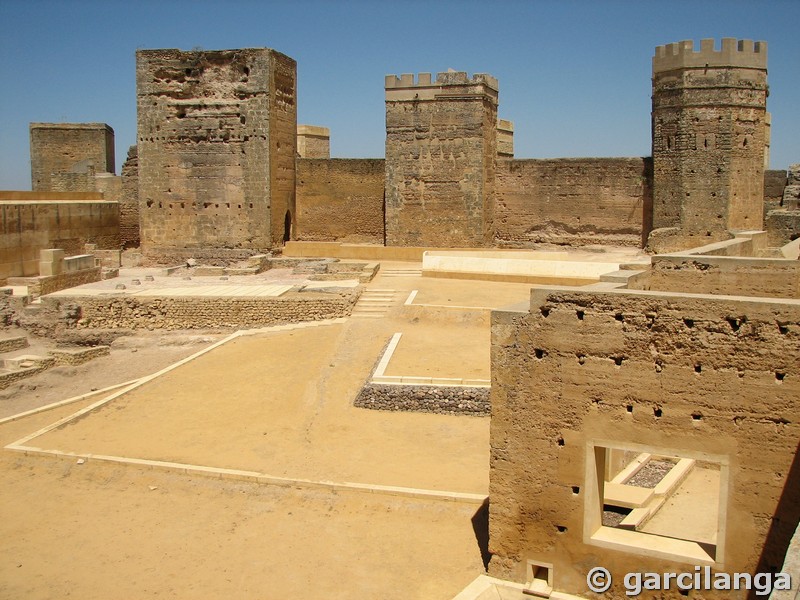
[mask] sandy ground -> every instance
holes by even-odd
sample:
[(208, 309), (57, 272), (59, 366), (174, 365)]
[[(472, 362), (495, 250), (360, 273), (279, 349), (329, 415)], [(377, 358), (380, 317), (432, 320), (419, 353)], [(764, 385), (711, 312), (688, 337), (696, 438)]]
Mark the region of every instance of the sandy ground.
[[(0, 459), (0, 598), (42, 599), (73, 597), (85, 600), (115, 598), (279, 599), (299, 597), (409, 599), (450, 598), (484, 569), (473, 523), (476, 506), (446, 502), (429, 502), (373, 494), (312, 491), (217, 480), (94, 462), (79, 465), (72, 461), (31, 458), (5, 451)], [(0, 440), (5, 444), (80, 407), (73, 405), (0, 426)]]
[[(151, 598), (275, 598), (308, 597), (376, 599), (450, 599), (485, 569), (478, 540), (486, 537), (485, 511), (476, 505), (366, 493), (284, 488), (90, 461), (79, 465), (74, 459), (27, 456), (6, 450), (0, 456), (0, 598)], [(503, 306), (528, 299), (530, 285), (378, 276), (370, 288), (398, 290), (396, 304), (383, 319), (352, 318), (341, 324), (240, 337), (125, 394), (83, 418), (31, 441), (30, 445), (73, 452), (106, 454), (257, 471), (279, 476), (485, 494), (488, 488), (489, 420), (485, 418), (371, 411), (352, 407), (352, 400), (369, 376), (392, 333), (405, 333), (388, 373), (489, 378), (489, 328), (469, 323), (410, 322), (401, 312), (408, 291), (420, 289), (417, 302), (455, 306)], [(210, 345), (221, 334), (152, 334), (115, 340), (111, 354), (80, 367), (52, 369), (0, 394), (0, 417), (149, 374)], [(0, 440), (6, 445), (77, 410), (89, 400), (0, 425)]]

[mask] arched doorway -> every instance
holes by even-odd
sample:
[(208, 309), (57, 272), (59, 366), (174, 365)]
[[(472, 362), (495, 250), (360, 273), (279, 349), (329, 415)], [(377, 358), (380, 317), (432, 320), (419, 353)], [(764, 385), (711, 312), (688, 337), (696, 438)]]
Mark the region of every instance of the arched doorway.
[(284, 228), (283, 243), (290, 241), (292, 236), (292, 218), (291, 213), (288, 209), (285, 214), (284, 223)]

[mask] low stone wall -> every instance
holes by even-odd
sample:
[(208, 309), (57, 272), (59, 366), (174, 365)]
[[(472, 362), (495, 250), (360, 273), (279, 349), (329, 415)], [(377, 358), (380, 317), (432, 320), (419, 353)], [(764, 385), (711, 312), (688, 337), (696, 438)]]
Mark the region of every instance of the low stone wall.
[(9, 285), (24, 285), (28, 286), (28, 293), (34, 298), (61, 290), (89, 283), (100, 281), (102, 278), (102, 268), (98, 266), (87, 269), (61, 273), (57, 275), (23, 278), (8, 278)]
[(361, 292), (361, 287), (328, 293), (312, 292), (289, 292), (279, 297), (134, 297), (126, 295), (115, 296), (53, 297), (44, 299), (49, 313), (71, 315), (70, 311), (62, 311), (62, 306), (78, 305), (77, 318), (71, 316), (60, 321), (66, 328), (179, 329), (229, 328), (257, 327), (337, 318), (349, 315)]
[(379, 410), (420, 412), (453, 415), (490, 416), (489, 387), (440, 386), (426, 385), (394, 385), (367, 383), (362, 388), (354, 403), (356, 407)]
[(770, 247), (780, 247), (786, 244), (800, 236), (800, 211), (796, 210), (787, 210), (782, 209), (769, 211), (765, 221), (765, 228), (768, 233), (768, 243)]
[(28, 347), (29, 343), (26, 335), (19, 336), (0, 339), (0, 353), (10, 352)]
[(80, 365), (100, 356), (110, 355), (110, 346), (101, 345), (92, 347), (68, 349), (56, 349), (50, 351), (50, 355), (54, 358), (57, 365), (66, 365), (75, 366)]

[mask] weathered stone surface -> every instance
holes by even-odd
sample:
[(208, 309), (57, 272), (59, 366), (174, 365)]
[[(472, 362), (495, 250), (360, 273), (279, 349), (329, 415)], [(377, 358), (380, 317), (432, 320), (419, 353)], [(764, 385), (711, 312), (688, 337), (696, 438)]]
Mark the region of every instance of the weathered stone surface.
[(494, 236), (492, 227), (493, 219), (495, 166), (497, 150), (497, 119), (498, 85), (493, 77), (480, 73), (469, 79), (465, 72), (439, 73), (434, 83), (429, 73), (420, 74), (416, 83), (412, 75), (386, 76), (386, 244), (393, 246), (478, 247), (491, 245)]
[(297, 130), (297, 154), (298, 158), (318, 159), (330, 159), (330, 130), (325, 127), (306, 125), (298, 125)]
[(297, 220), (296, 239), (304, 241), (335, 241), (349, 243), (365, 243), (382, 244), (384, 237), (384, 198), (385, 160), (379, 159), (297, 159)]
[(357, 407), (380, 410), (420, 412), (442, 414), (484, 416), (490, 416), (489, 387), (469, 387), (418, 385), (394, 385), (367, 383), (362, 388), (353, 405)]
[(679, 227), (682, 239), (676, 245), (686, 248), (729, 238), (728, 230), (760, 230), (763, 225), (763, 200), (766, 103), (767, 89), (766, 44), (725, 38), (720, 51), (714, 51), (714, 40), (702, 40), (700, 51), (693, 51), (693, 42), (687, 41), (657, 47), (653, 62), (653, 143), (654, 181), (653, 229)]
[(295, 216), (296, 96), (296, 62), (289, 57), (267, 48), (215, 51), (143, 50), (137, 51), (137, 86), (139, 185), (143, 251), (150, 253), (188, 248), (265, 250), (281, 244), (290, 235)]
[(104, 123), (30, 123), (30, 144), (32, 191), (94, 191), (94, 173), (115, 173), (114, 130)]
[(539, 243), (574, 245), (605, 244), (638, 246), (642, 243), (643, 215), (652, 203), (651, 186), (652, 164), (649, 159), (638, 158), (580, 159), (548, 159), (498, 160), (497, 167), (495, 221), (495, 243), (507, 247), (529, 247)]
[(122, 191), (119, 199), (120, 215), (120, 242), (123, 249), (136, 248), (140, 245), (140, 217), (138, 193), (138, 159), (137, 146), (133, 145), (129, 148), (126, 160), (123, 165), (121, 174), (122, 184)]
[[(555, 589), (582, 595), (589, 567), (600, 564), (609, 569), (615, 583), (608, 597), (625, 598), (621, 583), (633, 563), (639, 572), (681, 572), (680, 563), (631, 550), (623, 553), (584, 543), (591, 534), (585, 521), (587, 447), (599, 439), (611, 445), (629, 443), (669, 450), (727, 456), (729, 472), (725, 541), (719, 571), (753, 573), (778, 568), (800, 508), (800, 488), (793, 463), (800, 435), (800, 306), (796, 300), (740, 300), (710, 296), (639, 292), (593, 292), (556, 288), (533, 289), (529, 312), (494, 311), (492, 321), (492, 355), (490, 503), (490, 574), (525, 582), (526, 559), (542, 560), (554, 564)], [(725, 592), (703, 592), (709, 598), (746, 597)]]

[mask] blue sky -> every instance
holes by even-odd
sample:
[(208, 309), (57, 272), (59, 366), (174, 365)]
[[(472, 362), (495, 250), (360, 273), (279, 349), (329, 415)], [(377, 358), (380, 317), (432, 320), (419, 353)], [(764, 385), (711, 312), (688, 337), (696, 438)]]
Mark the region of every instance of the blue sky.
[(141, 48), (219, 49), (270, 46), (298, 61), (298, 122), (330, 127), (333, 157), (382, 157), (384, 153), (384, 74), (454, 70), (494, 74), (500, 82), (500, 117), (515, 121), (515, 155), (519, 158), (586, 156), (645, 156), (650, 154), (650, 95), (651, 59), (656, 45), (687, 39), (734, 37), (768, 41), (770, 95), (767, 106), (773, 117), (771, 168), (783, 168), (800, 161), (800, 36), (796, 32), (797, 0), (657, 1), (460, 1), (268, 1), (73, 0), (0, 0), (0, 189), (30, 189), (28, 122), (107, 122), (116, 132), (117, 171), (136, 135), (135, 50)]

